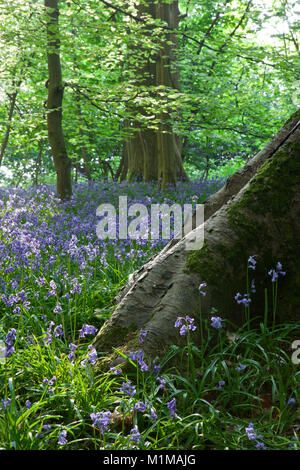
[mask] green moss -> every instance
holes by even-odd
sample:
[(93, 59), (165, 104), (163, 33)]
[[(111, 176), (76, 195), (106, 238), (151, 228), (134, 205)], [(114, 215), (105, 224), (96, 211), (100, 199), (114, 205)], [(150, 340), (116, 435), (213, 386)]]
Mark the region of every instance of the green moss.
[(187, 259), (187, 272), (194, 272), (198, 273), (208, 282), (212, 282), (220, 273), (220, 267), (217, 262), (214, 255), (209, 247), (205, 241), (205, 243), (201, 250), (197, 250), (191, 251)]
[(100, 349), (104, 352), (106, 351), (110, 351), (113, 344), (114, 345), (123, 344), (126, 340), (130, 339), (130, 337), (137, 329), (136, 325), (130, 325), (127, 327), (123, 327), (114, 323), (106, 322), (101, 329), (98, 335), (95, 339), (95, 344), (98, 350)]
[[(212, 293), (215, 306), (228, 310), (235, 307), (232, 302), (233, 287), (237, 293), (241, 287), (245, 289), (245, 281), (248, 256), (259, 253), (259, 261), (255, 276), (264, 293), (263, 284), (271, 282), (266, 275), (267, 269), (274, 267), (279, 259), (290, 272), (286, 279), (280, 279), (280, 283), (283, 290), (280, 314), (282, 319), (287, 319), (294, 315), (300, 315), (300, 304), (299, 297), (300, 281), (295, 269), (295, 263), (299, 270), (300, 259), (299, 233), (295, 233), (295, 220), (292, 220), (291, 211), (295, 195), (300, 192), (300, 143), (290, 143), (278, 152), (261, 167), (240, 200), (232, 205), (227, 209), (229, 226), (236, 241), (229, 245), (222, 242), (209, 247), (206, 242), (202, 250), (189, 253), (187, 267), (189, 271), (199, 273), (212, 289)], [(261, 306), (264, 306), (264, 298), (257, 296)]]

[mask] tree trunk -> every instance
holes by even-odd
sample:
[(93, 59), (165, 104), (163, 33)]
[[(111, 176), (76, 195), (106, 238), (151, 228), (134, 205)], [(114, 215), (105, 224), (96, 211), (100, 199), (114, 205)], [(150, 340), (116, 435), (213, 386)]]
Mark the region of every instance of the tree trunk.
[[(279, 298), (277, 314), (277, 321), (300, 321), (299, 275), (300, 255), (299, 237), (300, 233), (300, 111), (297, 111), (265, 148), (228, 180), (225, 186), (205, 203), (205, 223), (180, 240), (171, 242), (157, 255), (148, 261), (132, 278), (117, 298), (118, 305), (110, 319), (104, 324), (94, 343), (98, 350), (112, 353), (112, 347), (120, 349), (125, 353), (139, 349), (138, 335), (141, 328), (148, 331), (142, 347), (150, 357), (162, 355), (171, 344), (179, 344), (181, 338), (174, 324), (178, 316), (199, 318), (200, 298), (203, 318), (210, 319), (212, 308), (216, 308), (220, 317), (239, 325), (244, 322), (242, 306), (235, 299), (236, 293), (247, 294), (246, 281), (247, 260), (252, 255), (257, 255), (256, 271), (249, 270), (249, 283), (255, 278), (256, 294), (251, 294), (251, 317), (264, 317), (265, 287), (272, 291), (272, 282), (268, 272), (281, 262), (286, 275), (279, 278)], [(203, 230), (205, 241), (201, 249), (194, 251), (186, 250), (187, 239)], [(203, 282), (207, 282), (206, 296), (200, 296), (198, 287)], [(194, 342), (200, 342), (199, 327), (193, 334)], [(110, 364), (116, 357), (115, 353), (107, 357)]]
[(60, 58), (60, 47), (58, 19), (59, 15), (58, 0), (45, 0), (45, 4), (47, 15), (47, 40), (48, 76), (47, 89), (48, 87), (47, 110), (47, 116), (48, 136), (53, 158), (55, 168), (57, 176), (57, 193), (61, 199), (69, 198), (72, 194), (71, 171), (71, 161), (68, 157), (66, 149), (62, 126), (62, 108), (64, 88), (62, 82), (62, 76)]
[(6, 127), (6, 129), (3, 141), (1, 146), (0, 153), (0, 166), (2, 165), (5, 153), (9, 140), (14, 111), (15, 110), (16, 102), (17, 97), (21, 83), (20, 79), (15, 85), (15, 81), (13, 79), (13, 84), (14, 90), (10, 96), (9, 95), (10, 103), (9, 112)]
[[(160, 113), (159, 118), (160, 122), (158, 130), (148, 129), (138, 122), (132, 122), (131, 127), (138, 129), (133, 135), (127, 138), (127, 145), (129, 180), (143, 180), (148, 182), (160, 180), (163, 189), (168, 184), (176, 184), (176, 179), (188, 179), (183, 167), (181, 155), (181, 138), (175, 135), (172, 128), (170, 112), (165, 111)], [(174, 66), (175, 62), (175, 52), (177, 48), (177, 36), (171, 31), (161, 41), (155, 64), (150, 59), (142, 64), (135, 66), (136, 84), (149, 87), (158, 86), (163, 86), (169, 89), (180, 89), (178, 72)], [(139, 16), (147, 14), (154, 18), (159, 19), (167, 23), (168, 27), (175, 31), (178, 27), (179, 17), (178, 0), (167, 4), (160, 2), (147, 1), (147, 5), (143, 4), (139, 6)], [(133, 107), (131, 111), (147, 116), (147, 111), (139, 107), (135, 111)], [(132, 47), (132, 54), (134, 54), (136, 47)], [(148, 31), (145, 35), (152, 33)], [(144, 55), (147, 56), (147, 50)]]

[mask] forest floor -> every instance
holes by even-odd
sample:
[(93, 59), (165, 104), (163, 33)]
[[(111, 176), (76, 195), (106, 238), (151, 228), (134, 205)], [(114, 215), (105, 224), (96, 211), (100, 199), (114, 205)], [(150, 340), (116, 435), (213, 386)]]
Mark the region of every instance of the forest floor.
[[(130, 358), (132, 369), (128, 372), (116, 369), (99, 374), (94, 366), (101, 355), (92, 346), (93, 337), (113, 312), (115, 294), (128, 282), (128, 276), (146, 262), (149, 257), (163, 247), (167, 240), (99, 240), (96, 233), (97, 218), (96, 209), (101, 204), (108, 203), (118, 207), (120, 196), (127, 196), (128, 204), (141, 203), (147, 206), (156, 203), (200, 204), (225, 182), (221, 179), (179, 183), (176, 189), (162, 193), (154, 185), (103, 182), (76, 185), (71, 201), (62, 204), (56, 199), (53, 188), (46, 186), (28, 189), (0, 188), (0, 339), (3, 347), (0, 362), (0, 448), (26, 450), (41, 449), (134, 449), (161, 450), (165, 449), (206, 450), (222, 449), (239, 450), (261, 449), (276, 450), (300, 450), (300, 369), (292, 345), (297, 339), (297, 325), (270, 325), (272, 304), (262, 306), (266, 316), (257, 328), (251, 321), (231, 335), (227, 335), (227, 326), (221, 312), (212, 311), (211, 316), (220, 319), (202, 323), (208, 339), (202, 346), (193, 343), (192, 319), (180, 319), (178, 334), (186, 334), (186, 347), (182, 349), (174, 346), (160, 363), (151, 363), (140, 354)], [(187, 359), (186, 375), (173, 368), (175, 356), (179, 364)], [(272, 296), (272, 281), (267, 287)], [(280, 279), (276, 289), (280, 290)]]

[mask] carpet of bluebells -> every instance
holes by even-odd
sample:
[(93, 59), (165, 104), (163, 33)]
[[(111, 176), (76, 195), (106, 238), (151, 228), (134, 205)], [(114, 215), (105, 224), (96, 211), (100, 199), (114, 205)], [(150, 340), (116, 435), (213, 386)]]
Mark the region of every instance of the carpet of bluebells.
[[(223, 180), (180, 182), (176, 188), (162, 193), (154, 185), (104, 182), (76, 185), (70, 201), (62, 203), (56, 198), (54, 188), (46, 186), (28, 189), (0, 189), (0, 365), (0, 449), (194, 449), (299, 449), (299, 371), (285, 351), (295, 335), (295, 325), (285, 325), (259, 331), (247, 329), (229, 341), (222, 333), (224, 323), (216, 312), (206, 327), (209, 341), (199, 349), (193, 344), (194, 319), (179, 317), (174, 327), (188, 340), (183, 350), (173, 346), (163, 362), (151, 364), (140, 351), (129, 358), (133, 370), (125, 373), (116, 368), (106, 373), (97, 373), (95, 366), (99, 357), (92, 343), (97, 332), (112, 312), (114, 296), (128, 280), (128, 276), (164, 245), (168, 240), (99, 240), (96, 235), (97, 209), (100, 204), (109, 203), (118, 208), (119, 196), (128, 196), (128, 204), (141, 203), (147, 206), (157, 203), (199, 204), (224, 184)], [(168, 369), (168, 361), (178, 355), (178, 360), (187, 355), (189, 361), (186, 376)], [(148, 332), (140, 330), (140, 343)], [(215, 346), (214, 335), (218, 335), (219, 340)]]

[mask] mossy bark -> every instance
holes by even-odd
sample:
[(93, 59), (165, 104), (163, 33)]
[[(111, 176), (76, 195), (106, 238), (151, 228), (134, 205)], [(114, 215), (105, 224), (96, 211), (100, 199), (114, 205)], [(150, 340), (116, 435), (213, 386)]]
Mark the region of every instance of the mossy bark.
[[(251, 298), (251, 317), (264, 318), (265, 292), (266, 287), (269, 295), (269, 310), (270, 318), (273, 309), (271, 276), (267, 273), (276, 267), (277, 262), (281, 262), (286, 275), (278, 277), (278, 301), (276, 321), (291, 321), (300, 322), (300, 277), (299, 273), (300, 259), (300, 128), (290, 133), (300, 117), (297, 112), (265, 149), (249, 163), (242, 173), (243, 184), (241, 189), (236, 178), (233, 193), (229, 194), (228, 185), (219, 194), (220, 199), (227, 201), (219, 208), (218, 195), (213, 196), (214, 204), (206, 203), (209, 215), (203, 226), (195, 228), (192, 233), (196, 234), (204, 228), (205, 244), (199, 251), (186, 251), (186, 238), (171, 244), (139, 270), (118, 297), (119, 304), (108, 322), (109, 328), (128, 325), (137, 332), (142, 328), (149, 331), (142, 347), (151, 357), (163, 354), (171, 344), (179, 344), (182, 340), (174, 326), (177, 317), (189, 315), (197, 320), (199, 316), (200, 299), (203, 318), (210, 318), (213, 307), (217, 309), (219, 316), (236, 324), (244, 323), (243, 305), (236, 302), (235, 295), (249, 293)], [(99, 333), (94, 344), (103, 352), (103, 344), (108, 352), (111, 346), (122, 347), (124, 352), (132, 347), (132, 339), (126, 344), (123, 337), (110, 344), (106, 339), (105, 326)], [(246, 283), (248, 257), (256, 254), (257, 263), (255, 270), (248, 269), (248, 287)], [(207, 282), (206, 296), (201, 297), (198, 288), (201, 282)], [(249, 288), (253, 278), (255, 282), (256, 292), (252, 293)], [(200, 341), (198, 328), (194, 334), (194, 341)], [(287, 139), (281, 147), (279, 137), (283, 140)], [(245, 173), (248, 177), (245, 183)]]

